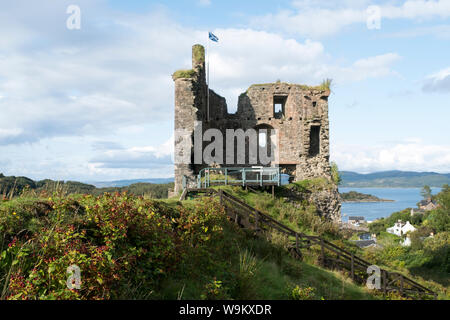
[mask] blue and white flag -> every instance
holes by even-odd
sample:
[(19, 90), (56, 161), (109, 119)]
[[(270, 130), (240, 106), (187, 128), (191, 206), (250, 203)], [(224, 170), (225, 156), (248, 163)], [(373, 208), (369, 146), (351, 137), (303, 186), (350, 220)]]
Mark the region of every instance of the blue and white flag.
[(215, 42), (218, 42), (219, 40), (220, 39), (211, 32), (209, 32), (209, 39)]

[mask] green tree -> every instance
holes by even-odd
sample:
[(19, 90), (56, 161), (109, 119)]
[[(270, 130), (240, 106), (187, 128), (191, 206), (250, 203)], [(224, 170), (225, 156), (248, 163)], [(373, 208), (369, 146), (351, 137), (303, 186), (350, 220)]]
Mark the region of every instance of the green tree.
[(430, 187), (431, 186), (426, 185), (422, 188), (421, 193), (422, 197), (425, 199), (431, 198), (431, 191), (432, 191)]
[(341, 175), (340, 175), (337, 164), (335, 162), (331, 162), (331, 174), (333, 182), (337, 185), (340, 185), (342, 181)]
[(427, 219), (430, 226), (438, 232), (450, 231), (450, 188), (448, 185), (444, 185), (442, 191), (436, 196), (439, 207), (434, 210), (432, 210)]

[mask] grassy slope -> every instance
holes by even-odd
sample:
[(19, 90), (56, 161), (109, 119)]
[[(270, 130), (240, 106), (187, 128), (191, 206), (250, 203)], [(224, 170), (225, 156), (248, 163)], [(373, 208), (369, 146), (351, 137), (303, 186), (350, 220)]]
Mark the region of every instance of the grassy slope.
[[(315, 292), (312, 299), (372, 299), (376, 298), (365, 289), (353, 284), (349, 279), (339, 272), (333, 272), (314, 265), (312, 261), (317, 257), (309, 257), (304, 262), (291, 258), (281, 243), (273, 239), (263, 239), (237, 228), (233, 225), (225, 229), (225, 240), (234, 254), (224, 254), (217, 252), (216, 261), (217, 265), (224, 263), (228, 266), (226, 270), (217, 267), (209, 274), (203, 269), (193, 271), (188, 278), (183, 272), (178, 276), (168, 278), (163, 285), (160, 298), (167, 299), (175, 299), (183, 291), (182, 298), (187, 299), (198, 299), (201, 295), (207, 282), (205, 278), (216, 278), (222, 282), (228, 294), (224, 297), (234, 299), (292, 299), (292, 289), (297, 286), (304, 288), (313, 287)], [(243, 273), (240, 258), (247, 251), (254, 259), (254, 275), (248, 279), (239, 279)], [(237, 282), (229, 278), (237, 277)], [(231, 270), (231, 275), (227, 272)]]
[[(2, 289), (10, 271), (20, 269), (23, 276), (28, 277), (32, 266), (39, 265), (45, 274), (50, 269), (56, 269), (55, 280), (47, 285), (53, 288), (51, 292), (35, 290), (27, 298), (56, 298), (167, 299), (291, 299), (294, 291), (304, 292), (303, 298), (324, 299), (379, 299), (363, 287), (355, 285), (342, 273), (327, 270), (317, 266), (318, 248), (306, 252), (302, 262), (291, 258), (286, 251), (286, 239), (274, 233), (267, 235), (266, 239), (258, 238), (227, 221), (216, 201), (188, 200), (181, 203), (174, 199), (155, 201), (133, 196), (103, 196), (99, 197), (72, 195), (53, 199), (46, 197), (22, 197), (0, 203), (0, 236), (7, 241), (0, 241), (0, 253), (7, 251), (6, 257), (0, 256), (0, 287)], [(273, 199), (269, 194), (248, 192), (238, 188), (226, 187), (227, 190), (263, 212), (267, 213), (295, 230), (320, 235), (358, 254), (363, 252), (342, 237), (334, 226), (315, 215), (313, 206), (305, 201), (297, 207), (282, 197), (283, 192), (279, 192), (279, 198)], [(67, 292), (63, 284), (67, 276), (65, 272), (68, 263), (85, 263), (83, 270), (92, 267), (93, 253), (105, 243), (105, 239), (113, 243), (107, 246), (108, 258), (101, 261), (106, 270), (100, 274), (105, 280), (119, 273), (118, 280), (101, 281), (85, 273), (85, 284), (90, 288), (80, 293)], [(78, 261), (77, 256), (66, 259), (62, 250), (51, 247), (48, 252), (35, 245), (44, 237), (54, 237), (43, 228), (52, 229), (52, 225), (62, 227), (61, 234), (57, 234), (59, 241), (65, 244), (70, 243), (77, 234), (87, 230), (87, 235), (79, 239), (91, 248), (87, 261)], [(6, 247), (13, 237), (18, 235), (19, 243), (25, 233), (32, 242), (25, 244), (26, 253), (15, 266), (11, 266), (13, 258)], [(123, 238), (111, 240), (109, 234), (123, 226), (126, 231)], [(127, 260), (122, 258), (152, 247), (156, 240), (158, 250), (132, 256)], [(41, 260), (32, 256), (31, 252), (37, 252), (47, 259)], [(294, 187), (302, 189), (312, 186), (304, 183)], [(148, 228), (154, 231), (150, 236), (142, 235)], [(107, 264), (111, 256), (115, 264), (114, 269)], [(134, 231), (137, 225), (145, 225), (145, 229)], [(167, 231), (158, 234), (161, 223)], [(55, 267), (52, 258), (57, 258), (60, 264)], [(74, 225), (76, 234), (70, 234), (70, 227)], [(130, 217), (127, 221), (121, 218), (125, 213)], [(162, 240), (174, 247), (169, 250)], [(12, 296), (0, 291), (3, 298)], [(111, 217), (113, 207), (118, 215)], [(111, 221), (106, 226), (102, 221)], [(313, 288), (313, 293), (309, 293), (309, 288)]]
[[(335, 226), (322, 220), (314, 214), (314, 207), (305, 202), (300, 207), (296, 207), (281, 196), (284, 194), (283, 189), (278, 190), (278, 196), (275, 200), (268, 193), (257, 193), (245, 191), (240, 188), (225, 187), (227, 191), (239, 197), (256, 208), (270, 215), (274, 218), (295, 230), (310, 234), (319, 235), (348, 250), (388, 270), (400, 272), (412, 278), (416, 281), (438, 293), (439, 297), (443, 299), (450, 299), (448, 287), (448, 276), (438, 272), (433, 272), (433, 276), (430, 276), (430, 270), (423, 270), (419, 268), (408, 269), (394, 257), (397, 253), (387, 256), (385, 252), (380, 256), (375, 249), (367, 250), (362, 250), (349, 241), (339, 232)], [(311, 181), (305, 180), (305, 181), (288, 186), (288, 188), (296, 187), (297, 189), (326, 188), (322, 181)], [(393, 246), (391, 243), (384, 243), (395, 252), (398, 245)], [(306, 261), (314, 264), (314, 258)], [(404, 247), (398, 250), (405, 250)]]

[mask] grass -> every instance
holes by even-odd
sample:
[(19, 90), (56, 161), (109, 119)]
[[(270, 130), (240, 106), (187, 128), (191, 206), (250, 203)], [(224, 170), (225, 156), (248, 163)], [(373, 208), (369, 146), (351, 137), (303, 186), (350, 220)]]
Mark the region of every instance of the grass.
[(198, 299), (205, 295), (205, 290), (212, 281), (222, 281), (217, 297), (229, 299), (286, 300), (292, 299), (292, 290), (297, 286), (304, 288), (313, 287), (316, 293), (315, 299), (337, 300), (342, 299), (363, 300), (378, 299), (364, 288), (353, 283), (340, 273), (331, 271), (291, 258), (282, 246), (274, 244), (267, 240), (255, 237), (241, 230), (237, 230), (231, 225), (226, 231), (226, 238), (230, 250), (237, 255), (223, 255), (219, 253), (218, 260), (228, 267), (222, 270), (217, 269), (209, 274), (203, 270), (197, 270), (187, 278), (183, 273), (171, 278), (163, 283), (161, 295), (154, 298), (171, 299), (176, 299), (182, 289), (183, 291), (182, 299)]
[(186, 78), (190, 79), (195, 77), (196, 75), (196, 71), (192, 69), (188, 69), (190, 70), (178, 70), (175, 72), (174, 72), (172, 76), (173, 80), (181, 79), (182, 78)]
[(305, 90), (313, 90), (326, 91), (330, 91), (332, 82), (332, 79), (324, 79), (321, 84), (316, 86), (312, 86), (299, 84), (295, 84), (284, 82), (278, 81), (274, 83), (268, 83), (254, 84), (250, 86), (244, 94), (248, 92), (250, 88), (255, 87), (269, 86), (278, 85), (299, 86), (301, 88)]
[[(250, 205), (276, 219), (296, 231), (314, 235), (321, 235), (332, 239), (338, 237), (338, 229), (336, 225), (317, 215), (315, 206), (306, 201), (294, 203), (288, 201), (284, 199), (285, 191), (285, 187), (276, 189), (276, 193), (280, 196), (274, 199), (270, 194), (263, 192), (250, 192), (238, 187), (226, 186), (228, 187), (220, 187), (243, 200)], [(286, 186), (295, 188), (297, 185), (293, 185)], [(319, 183), (324, 183), (321, 179)]]

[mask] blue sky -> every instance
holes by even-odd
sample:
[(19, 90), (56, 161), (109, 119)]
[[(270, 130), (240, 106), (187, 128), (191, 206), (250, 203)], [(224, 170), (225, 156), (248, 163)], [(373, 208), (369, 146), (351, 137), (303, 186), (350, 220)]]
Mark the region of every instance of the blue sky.
[[(253, 83), (272, 82), (278, 80), (316, 85), (326, 78), (333, 78), (332, 96), (329, 101), (331, 137), (331, 158), (341, 169), (365, 172), (397, 169), (404, 170), (450, 172), (449, 118), (450, 76), (450, 0), (371, 1), (367, 0), (322, 1), (316, 0), (256, 1), (185, 0), (181, 1), (58, 0), (18, 1), (2, 4), (0, 15), (0, 171), (7, 175), (26, 176), (36, 179), (45, 178), (90, 181), (173, 176), (172, 156), (173, 124), (173, 70), (190, 67), (191, 46), (195, 43), (206, 44), (208, 29), (220, 38), (220, 43), (211, 45), (211, 87), (226, 98), (231, 111), (235, 110), (238, 95)], [(66, 28), (67, 6), (75, 4), (81, 8), (81, 30), (70, 30)], [(381, 14), (380, 29), (367, 28), (369, 6), (377, 6)]]

